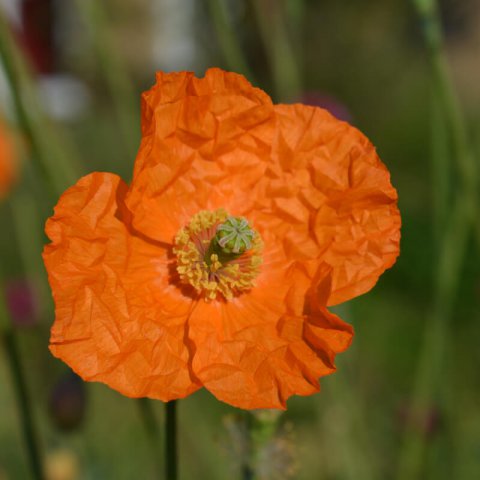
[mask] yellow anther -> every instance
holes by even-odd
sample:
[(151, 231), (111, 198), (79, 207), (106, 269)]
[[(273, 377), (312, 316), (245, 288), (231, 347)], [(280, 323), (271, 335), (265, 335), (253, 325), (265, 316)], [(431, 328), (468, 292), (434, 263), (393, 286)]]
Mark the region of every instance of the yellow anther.
[(217, 232), (217, 227), (223, 224), (229, 216), (225, 210), (220, 209), (215, 211), (202, 211), (193, 216), (189, 224), (180, 230), (175, 237), (174, 251), (177, 262), (176, 268), (182, 282), (190, 285), (207, 300), (214, 300), (221, 296), (228, 300), (232, 299), (235, 295), (252, 288), (255, 280), (259, 273), (262, 260), (261, 256), (262, 242), (257, 232), (249, 227), (252, 232), (250, 245), (248, 250), (234, 255), (226, 256), (220, 252), (221, 256), (214, 251), (209, 250)]

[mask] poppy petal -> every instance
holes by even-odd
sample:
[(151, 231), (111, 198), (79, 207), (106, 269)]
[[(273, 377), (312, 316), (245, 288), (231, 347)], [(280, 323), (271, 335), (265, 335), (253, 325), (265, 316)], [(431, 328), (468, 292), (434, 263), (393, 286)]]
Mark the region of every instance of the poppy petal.
[(229, 302), (199, 302), (190, 316), (188, 335), (192, 342), (193, 360), (192, 364), (194, 372), (208, 390), (220, 400), (244, 409), (270, 408), (286, 408), (286, 400), (292, 395), (309, 395), (319, 390), (318, 378), (330, 374), (335, 370), (334, 361), (335, 354), (346, 349), (352, 339), (352, 328), (323, 308), (307, 316), (297, 313), (305, 308), (303, 302), (298, 303), (296, 299), (305, 297), (305, 288), (309, 285), (308, 281), (303, 286), (297, 271), (284, 267), (285, 263), (280, 252), (271, 252), (259, 278), (257, 286), (249, 292)]
[[(223, 202), (222, 208), (245, 209), (247, 204), (251, 206), (253, 197), (251, 189), (264, 174), (266, 166), (264, 160), (268, 157), (273, 130), (273, 106), (269, 97), (262, 91), (253, 87), (243, 76), (211, 68), (202, 79), (195, 78), (192, 73), (184, 72), (180, 74), (158, 74), (156, 85), (142, 96), (142, 124), (143, 138), (135, 163), (134, 180), (126, 202), (133, 216), (133, 224), (137, 230), (156, 240), (171, 242), (175, 233), (197, 210), (219, 203), (215, 197), (228, 198), (228, 205)], [(159, 224), (165, 224), (167, 228), (159, 228)]]
[[(206, 73), (204, 78), (196, 78), (192, 72), (165, 73), (157, 72), (156, 85), (142, 95), (142, 144), (135, 163), (134, 179), (141, 170), (163, 162), (173, 173), (193, 155), (208, 160), (237, 146), (238, 138), (243, 138), (246, 145), (265, 144), (265, 130), (258, 131), (257, 126), (267, 121), (272, 114), (273, 105), (268, 95), (261, 90), (253, 87), (243, 76), (211, 67)], [(178, 162), (167, 165), (162, 158), (155, 155), (155, 150), (163, 145), (175, 150), (179, 158)], [(252, 135), (244, 135), (251, 130)]]
[(292, 255), (306, 260), (311, 259), (315, 265), (325, 263), (332, 267), (332, 290), (327, 304), (332, 305), (348, 300), (368, 291), (376, 282), (381, 274), (394, 263), (399, 253), (400, 227), (400, 217), (397, 205), (397, 194), (390, 182), (389, 172), (378, 157), (373, 146), (365, 136), (355, 128), (344, 122), (339, 121), (325, 110), (301, 105), (277, 105), (277, 135), (274, 143), (272, 155), (276, 178), (271, 186), (271, 204), (282, 220), (281, 233)]
[(188, 395), (200, 387), (199, 382), (190, 374), (188, 350), (184, 342), (185, 325), (192, 306), (192, 300), (184, 298), (179, 289), (170, 285), (168, 251), (158, 243), (146, 241), (131, 230), (128, 221), (128, 212), (123, 204), (127, 189), (126, 185), (116, 174), (94, 173), (85, 177), (62, 195), (55, 209), (55, 215), (47, 222), (46, 231), (52, 242), (44, 248), (44, 257), (56, 306), (56, 319), (51, 331), (50, 349), (54, 355), (62, 359), (85, 380), (101, 381), (130, 397), (148, 396), (166, 401)]
[(344, 350), (349, 346), (352, 336), (352, 328), (325, 309), (310, 317), (293, 316), (281, 311), (282, 298), (271, 298), (272, 303), (265, 304), (253, 295), (246, 295), (244, 299), (240, 298), (227, 306), (223, 304), (200, 302), (192, 313), (189, 323), (189, 337), (194, 345), (193, 370), (206, 388), (220, 400), (243, 409), (274, 408), (286, 409), (286, 400), (292, 395), (309, 395), (319, 390), (318, 378), (335, 372), (334, 360), (335, 354)]

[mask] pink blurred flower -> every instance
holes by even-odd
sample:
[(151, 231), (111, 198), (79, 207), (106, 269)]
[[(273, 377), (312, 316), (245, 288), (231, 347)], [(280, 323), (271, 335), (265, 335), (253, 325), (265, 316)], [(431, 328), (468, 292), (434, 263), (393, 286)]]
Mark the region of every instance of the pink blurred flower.
[(61, 376), (54, 385), (51, 391), (49, 399), (49, 411), (50, 417), (57, 428), (63, 431), (68, 432), (76, 429), (81, 425), (85, 415), (87, 401), (85, 385), (81, 378), (73, 372), (69, 371)]
[(313, 106), (322, 108), (328, 111), (338, 119), (351, 123), (352, 121), (352, 115), (346, 106), (335, 97), (321, 92), (309, 91), (311, 92), (306, 92), (300, 95), (297, 102)]
[(38, 300), (34, 286), (30, 281), (23, 279), (9, 280), (5, 285), (5, 294), (7, 307), (13, 323), (15, 327), (30, 327), (36, 325), (39, 319), (39, 309)]

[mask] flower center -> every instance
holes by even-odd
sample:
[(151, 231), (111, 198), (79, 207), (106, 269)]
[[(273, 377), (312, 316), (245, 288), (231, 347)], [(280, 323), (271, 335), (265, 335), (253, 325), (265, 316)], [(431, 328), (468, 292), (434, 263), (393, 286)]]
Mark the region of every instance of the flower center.
[(212, 300), (221, 295), (228, 300), (232, 299), (235, 295), (252, 288), (260, 269), (262, 244), (259, 234), (249, 225), (248, 220), (242, 217), (229, 216), (225, 210), (220, 209), (215, 211), (201, 211), (194, 215), (188, 224), (177, 233), (174, 244), (174, 251), (177, 261), (176, 268), (182, 283), (189, 284), (194, 287), (197, 292), (204, 295), (205, 299)]

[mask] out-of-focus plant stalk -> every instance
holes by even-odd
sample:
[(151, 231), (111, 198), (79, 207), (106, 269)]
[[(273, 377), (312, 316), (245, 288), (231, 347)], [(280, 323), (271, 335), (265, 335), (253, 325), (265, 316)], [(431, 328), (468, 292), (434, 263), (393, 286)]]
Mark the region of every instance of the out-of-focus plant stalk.
[[(351, 384), (346, 373), (346, 362), (356, 364), (355, 355), (355, 344), (349, 350), (348, 355), (342, 359), (343, 365), (328, 382), (324, 394), (331, 395), (330, 408), (334, 411), (340, 411), (332, 425), (331, 437), (333, 446), (338, 446), (340, 477), (346, 480), (374, 480), (378, 478), (374, 457), (369, 436), (368, 419), (365, 418), (365, 410), (359, 391)], [(332, 308), (334, 312), (350, 323), (355, 323), (352, 312), (348, 302)]]
[(65, 188), (75, 182), (79, 175), (80, 168), (71, 148), (58, 132), (54, 132), (52, 124), (44, 115), (37, 96), (35, 86), (30, 72), (23, 55), (3, 14), (0, 12), (0, 55), (12, 95), (18, 123), (22, 132), (29, 143), (39, 167), (47, 181), (58, 196)]
[(474, 216), (478, 199), (478, 169), (468, 137), (465, 123), (451, 77), (443, 45), (443, 38), (438, 10), (437, 0), (413, 0), (414, 5), (421, 20), (431, 68), (433, 99), (433, 155), (434, 169), (435, 189), (438, 193), (439, 200), (436, 207), (443, 210), (438, 215), (447, 215), (450, 190), (448, 186), (449, 170), (447, 163), (445, 151), (445, 139), (451, 137), (451, 151), (462, 183), (461, 190), (465, 193), (464, 203), (470, 203), (467, 207), (471, 215), (471, 221), (478, 234), (480, 234), (478, 219)]
[(114, 45), (110, 26), (103, 3), (96, 0), (76, 0), (76, 6), (91, 31), (94, 48), (98, 59), (98, 65), (109, 89), (113, 106), (116, 111), (122, 138), (126, 151), (126, 158), (131, 162), (135, 157), (139, 141), (137, 96), (131, 80), (118, 49)]
[(251, 3), (254, 10), (261, 37), (267, 53), (267, 58), (271, 67), (274, 83), (277, 98), (283, 101), (287, 101), (298, 96), (301, 92), (301, 77), (299, 67), (287, 29), (287, 20), (284, 14), (284, 6), (282, 0), (253, 0)]
[(433, 189), (433, 221), (435, 248), (436, 255), (438, 255), (442, 236), (444, 231), (447, 214), (450, 210), (451, 189), (450, 180), (451, 168), (450, 161), (450, 154), (448, 136), (448, 129), (442, 109), (437, 100), (439, 95), (436, 85), (432, 84), (431, 145), (431, 168), (432, 182), (435, 187)]
[(251, 82), (254, 82), (254, 76), (249, 67), (241, 46), (229, 20), (225, 2), (221, 0), (207, 0), (211, 16), (216, 32), (218, 39), (218, 43), (222, 51), (223, 56), (228, 68), (236, 72), (244, 74)]
[(304, 33), (304, 23), (306, 12), (305, 0), (283, 0), (284, 4), (284, 13), (286, 21), (288, 21), (289, 31), (293, 51), (294, 51), (295, 62), (299, 71), (302, 72), (304, 63), (304, 56), (305, 50), (302, 45), (302, 41)]
[(257, 480), (261, 478), (257, 471), (261, 461), (260, 456), (261, 452), (265, 447), (268, 442), (272, 441), (276, 433), (281, 412), (274, 410), (260, 410), (249, 413), (250, 426), (249, 427), (251, 442), (251, 452), (250, 469), (245, 468), (243, 472), (245, 480), (249, 478)]
[(40, 218), (35, 203), (34, 198), (28, 194), (20, 187), (11, 197), (9, 201), (12, 213), (12, 222), (15, 230), (15, 234), (23, 268), (27, 278), (34, 281), (35, 287), (39, 289), (41, 317), (50, 302), (43, 301), (49, 296), (48, 288), (45, 279), (45, 272), (40, 255), (43, 249), (43, 239), (40, 233), (40, 228), (43, 222)]
[[(460, 282), (461, 270), (465, 257), (469, 235), (475, 223), (478, 175), (474, 158), (467, 137), (465, 125), (450, 77), (443, 47), (442, 34), (436, 0), (412, 0), (420, 18), (429, 56), (434, 91), (437, 95), (434, 113), (443, 113), (445, 124), (451, 136), (452, 152), (457, 165), (461, 185), (456, 191), (451, 209), (446, 208), (449, 202), (448, 195), (449, 190), (442, 173), (433, 174), (433, 179), (440, 183), (433, 186), (439, 190), (435, 207), (445, 209), (436, 213), (437, 229), (440, 225), (444, 235), (439, 240), (437, 267), (435, 274), (433, 308), (432, 314), (426, 325), (424, 340), (412, 394), (411, 419), (422, 418), (434, 400), (441, 396), (441, 378), (451, 318), (453, 314), (454, 303)], [(426, 435), (411, 420), (407, 426), (400, 456), (398, 480), (415, 480), (423, 477), (422, 472), (424, 454), (426, 450)], [(435, 169), (448, 167), (441, 156), (433, 159)], [(443, 143), (444, 130), (434, 132), (434, 141)], [(432, 153), (437, 154), (444, 150), (444, 146), (437, 144)], [(437, 117), (437, 128), (444, 129)]]
[(471, 224), (471, 213), (468, 208), (468, 201), (463, 196), (457, 200), (452, 213), (449, 218), (439, 255), (435, 286), (434, 306), (431, 316), (427, 322), (425, 329), (423, 343), (417, 368), (409, 410), (409, 421), (407, 425), (400, 454), (400, 461), (397, 479), (402, 480), (414, 480), (422, 478), (422, 469), (427, 437), (421, 426), (415, 424), (415, 420), (420, 422), (434, 401), (438, 400), (441, 396), (442, 372), (449, 330), (449, 322), (452, 316), (455, 296), (458, 287), (461, 269), (465, 256), (467, 242)]
[(331, 401), (335, 408), (340, 409), (341, 414), (338, 415), (335, 424), (335, 429), (331, 436), (332, 444), (340, 447), (338, 454), (340, 457), (339, 462), (341, 469), (340, 478), (347, 480), (373, 480), (377, 478), (375, 472), (375, 463), (370, 463), (364, 451), (366, 447), (359, 437), (359, 425), (365, 426), (365, 430), (361, 432), (364, 436), (368, 431), (368, 427), (362, 418), (362, 414), (361, 409), (357, 403), (358, 392), (354, 391), (348, 384), (342, 372), (336, 372), (336, 378), (330, 382), (329, 387), (332, 393), (331, 397)]
[(171, 480), (177, 480), (178, 476), (178, 470), (177, 465), (178, 461), (177, 440), (177, 423), (176, 400), (173, 400), (166, 403), (165, 407), (166, 411), (165, 424), (165, 441), (166, 479)]
[(20, 418), (24, 440), (28, 454), (32, 477), (36, 480), (43, 480), (44, 478), (39, 444), (38, 443), (26, 381), (21, 364), (16, 335), (12, 328), (5, 302), (3, 292), (0, 292), (0, 338), (5, 347), (5, 351), (11, 372), (16, 399), (20, 414)]

